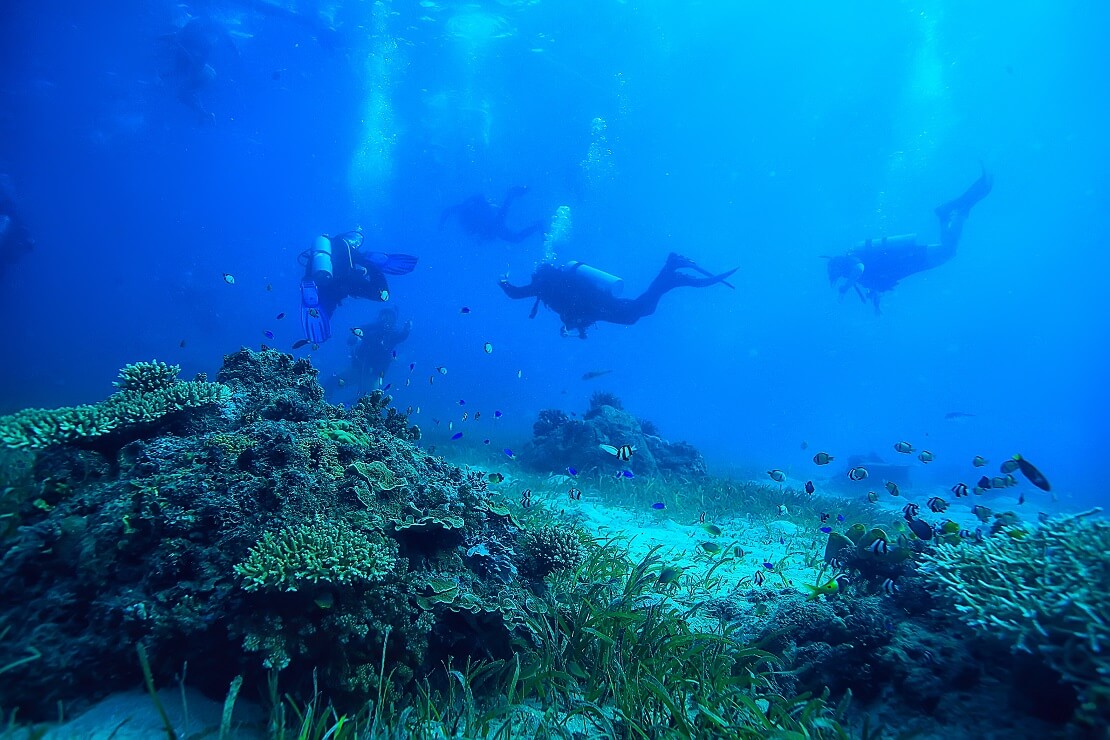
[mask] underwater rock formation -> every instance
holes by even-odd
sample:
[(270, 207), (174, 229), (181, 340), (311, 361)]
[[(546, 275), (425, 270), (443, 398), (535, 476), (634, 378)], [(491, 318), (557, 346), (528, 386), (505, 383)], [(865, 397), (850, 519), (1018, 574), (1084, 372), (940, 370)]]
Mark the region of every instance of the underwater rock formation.
[[(118, 394), (90, 408), (116, 413), (114, 426), (73, 426), (63, 412), (23, 412), (0, 420), (7, 447), (33, 449), (33, 475), (5, 481), (0, 582), (0, 705), (30, 718), (51, 715), (60, 701), (95, 698), (140, 680), (136, 645), (145, 645), (157, 681), (169, 682), (187, 660), (189, 683), (221, 696), (234, 675), (262, 681), (268, 668), (280, 669), (284, 686), (310, 687), (316, 669), (321, 692), (357, 703), (378, 689), (383, 659), (394, 682), (402, 684), (438, 665), (449, 652), (458, 659), (507, 655), (529, 593), (512, 579), (521, 529), (490, 500), (484, 481), (411, 444), (420, 434), (380, 391), (369, 394), (348, 410), (326, 404), (312, 364), (267, 348), (228, 355), (216, 383), (176, 381), (177, 369), (157, 363), (124, 369)], [(112, 443), (86, 445), (76, 428)], [(155, 411), (128, 416), (118, 411), (132, 406)]]
[[(580, 420), (572, 418), (562, 411), (553, 409), (542, 410), (533, 426), (533, 438), (517, 453), (523, 465), (537, 472), (561, 471), (569, 466), (582, 470), (597, 469), (605, 473), (627, 468), (637, 475), (653, 475), (666, 474), (689, 477), (704, 477), (707, 473), (705, 460), (697, 449), (685, 442), (670, 442), (659, 436), (654, 424), (636, 417), (624, 410), (619, 399), (609, 393), (600, 392), (593, 394), (590, 407)], [(599, 449), (600, 444), (636, 446), (636, 451), (626, 463)]]

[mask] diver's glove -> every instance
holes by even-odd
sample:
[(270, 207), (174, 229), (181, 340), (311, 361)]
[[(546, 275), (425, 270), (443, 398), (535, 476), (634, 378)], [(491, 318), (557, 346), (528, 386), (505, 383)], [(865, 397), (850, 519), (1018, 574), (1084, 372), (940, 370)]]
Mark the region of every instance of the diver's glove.
[(318, 287), (314, 281), (307, 280), (301, 282), (301, 304), (300, 315), (305, 337), (310, 342), (318, 344), (324, 342), (331, 336), (330, 321), (325, 311), (320, 305)]

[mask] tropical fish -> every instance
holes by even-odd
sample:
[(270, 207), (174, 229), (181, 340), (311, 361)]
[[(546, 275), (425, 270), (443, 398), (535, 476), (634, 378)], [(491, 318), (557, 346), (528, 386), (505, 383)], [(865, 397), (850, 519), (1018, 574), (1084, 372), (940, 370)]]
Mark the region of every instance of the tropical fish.
[(893, 595), (897, 592), (898, 588), (893, 579), (888, 577), (883, 582), (881, 587), (883, 592), (889, 595)]
[(390, 297), (389, 291), (386, 289), (381, 289), (379, 292), (379, 299), (383, 302), (387, 302)]
[(918, 459), (923, 463), (928, 463), (933, 462), (935, 458), (934, 454), (927, 450), (923, 450), (918, 454)]
[(762, 564), (765, 569), (769, 570), (773, 570), (774, 568), (774, 564), (768, 559), (769, 560), (765, 560)]
[(365, 331), (360, 327), (352, 327), (350, 330), (355, 337), (362, 338), (365, 336)]
[(589, 371), (583, 374), (581, 378), (584, 381), (592, 380), (610, 373), (612, 370), (596, 370), (592, 371)]
[(738, 545), (734, 547), (734, 556), (738, 559), (745, 557), (745, 552), (741, 546)]
[(276, 315), (275, 320), (280, 320), (284, 318), (286, 314), (284, 312), (280, 312)]
[(1011, 458), (1003, 462), (1000, 467), (1000, 472), (1004, 474), (1009, 474), (1019, 469), (1020, 465), (1018, 460)]
[(466, 404), (466, 403), (465, 399), (459, 399), (457, 402), (458, 405), (462, 406)]
[(500, 410), (495, 410), (494, 415), (495, 418), (500, 418), (504, 415), (503, 414)]
[(293, 351), (299, 349), (309, 344), (309, 340), (305, 339), (301, 339), (293, 343), (292, 347)]
[(616, 475), (617, 478), (623, 478), (630, 479), (634, 478), (634, 474), (631, 470), (626, 469), (619, 471)]
[(456, 433), (452, 435), (451, 440), (456, 440), (460, 439), (463, 435), (463, 433), (461, 432), (456, 432)]
[(410, 363), (409, 368), (410, 373), (413, 371), (416, 365), (415, 363)]
[(1000, 489), (1008, 487), (1006, 478), (1000, 476), (996, 476), (990, 479), (990, 488), (996, 489)]
[(185, 339), (181, 339), (179, 345), (179, 347), (183, 349), (186, 345), (186, 341)]
[(824, 465), (828, 464), (835, 459), (834, 457), (825, 452), (819, 452), (813, 456), (813, 460), (815, 464), (820, 465)]
[(969, 495), (969, 488), (965, 483), (959, 482), (952, 487), (951, 490), (957, 498)]
[(448, 369), (444, 366), (438, 366), (434, 369), (442, 375), (447, 375), (448, 373)]
[(977, 487), (987, 490), (992, 487), (990, 478), (984, 475), (979, 480), (977, 483)]
[(716, 537), (722, 535), (722, 529), (718, 526), (714, 524), (710, 523), (706, 523), (701, 525), (704, 531), (705, 531), (712, 536)]
[(762, 571), (757, 570), (753, 576), (753, 582), (755, 586), (761, 587), (764, 583), (766, 577)]
[(847, 473), (848, 478), (853, 481), (861, 481), (868, 477), (868, 471), (863, 466), (857, 466), (850, 469)]
[(894, 448), (897, 452), (905, 454), (910, 454), (914, 451), (911, 443), (904, 441), (900, 441), (894, 444)]
[(907, 521), (912, 519), (918, 515), (920, 508), (916, 503), (909, 502), (903, 507), (902, 512), (904, 517)]
[(866, 547), (873, 555), (886, 555), (888, 552), (888, 544), (886, 540), (880, 537), (878, 537)]
[(810, 592), (809, 600), (815, 600), (822, 595), (830, 596), (837, 593), (840, 588), (837, 579), (833, 578), (823, 585), (816, 585), (804, 584), (806, 589)]
[(677, 567), (665, 567), (660, 572), (658, 578), (658, 582), (663, 585), (667, 585), (672, 584), (678, 581), (682, 574), (682, 569)]
[(823, 512), (819, 515), (821, 523), (828, 521), (831, 515), (827, 513)]
[(532, 502), (530, 497), (520, 499), (520, 505), (524, 508), (530, 508)]
[(927, 523), (919, 519), (908, 520), (908, 527), (916, 536), (922, 540), (930, 540), (933, 535), (932, 527)]
[(972, 512), (981, 522), (985, 523), (990, 520), (992, 513), (991, 509), (981, 505), (972, 506)]
[(819, 528), (820, 533), (821, 532), (827, 534), (831, 533), (833, 531), (831, 527), (827, 526), (823, 526)]
[(513, 451), (509, 448), (504, 448), (503, 451), (504, 454), (511, 459), (515, 459), (515, 455)]
[(232, 274), (224, 272), (226, 273), (222, 273), (223, 280), (230, 285), (234, 285), (236, 281), (235, 277)]
[(878, 496), (875, 491), (869, 491), (867, 495), (867, 500), (872, 503), (876, 503), (878, 500)]
[(707, 554), (714, 555), (721, 552), (722, 548), (719, 544), (712, 542), (702, 542), (698, 544)]
[(468, 314), (472, 311), (471, 310), (470, 308), (466, 306), (462, 306), (459, 311), (460, 314)]
[(504, 481), (504, 475), (498, 472), (489, 473), (487, 477), (490, 482), (495, 483), (500, 483)]
[(569, 489), (568, 494), (569, 499), (573, 501), (581, 500), (582, 492), (579, 488), (574, 487), (574, 488)]
[(895, 482), (891, 481), (886, 481), (885, 487), (891, 495), (896, 496), (900, 496), (900, 491), (898, 486)]
[(493, 350), (493, 345), (488, 341), (483, 344), (483, 351), (487, 354), (492, 354)]
[(768, 470), (767, 473), (772, 480), (776, 482), (782, 482), (787, 478), (786, 474), (782, 471), (778, 469)]
[(948, 507), (948, 502), (937, 496), (932, 496), (927, 501), (927, 506), (933, 513), (940, 513), (945, 511)]
[(269, 330), (266, 330), (263, 332), (265, 337), (270, 340), (274, 340), (275, 336), (273, 332)]
[(523, 374), (522, 371), (523, 370), (518, 370), (516, 375), (518, 379), (521, 379)]
[(663, 502), (656, 502), (651, 505), (651, 508), (657, 510), (663, 510), (666, 508), (666, 504)]
[(983, 457), (978, 455), (973, 458), (972, 463), (974, 467), (983, 467), (987, 465), (989, 461)]
[(1018, 463), (1018, 468), (1027, 479), (1035, 486), (1047, 492), (1052, 489), (1046, 477), (1033, 465), (1019, 455), (1014, 455), (1012, 459)]
[(815, 487), (812, 481), (807, 481), (805, 484), (804, 489), (807, 494), (814, 494), (815, 490)]
[(567, 467), (566, 470), (568, 474), (572, 477), (577, 477), (578, 473), (578, 471), (573, 467)]
[(531, 499), (532, 492), (530, 488), (525, 488), (522, 492), (522, 497)]
[(624, 461), (628, 461), (637, 449), (636, 445), (622, 445), (618, 447), (606, 444), (600, 444), (598, 448), (609, 454), (614, 456), (619, 460)]

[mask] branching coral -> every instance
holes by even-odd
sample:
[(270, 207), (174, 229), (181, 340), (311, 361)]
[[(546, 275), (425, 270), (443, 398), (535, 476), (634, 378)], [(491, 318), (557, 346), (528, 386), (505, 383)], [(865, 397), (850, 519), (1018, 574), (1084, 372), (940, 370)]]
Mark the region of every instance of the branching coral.
[(1085, 716), (1110, 716), (1110, 560), (1110, 522), (1092, 517), (1097, 511), (1046, 519), (1039, 528), (1022, 538), (994, 537), (977, 547), (939, 545), (926, 572), (955, 601), (955, 608), (972, 627), (1012, 640), (1014, 649), (1042, 654), (1046, 663), (1077, 688)]
[(555, 571), (575, 568), (584, 561), (586, 554), (580, 535), (573, 528), (546, 526), (525, 532), (523, 536), (523, 550), (529, 558), (529, 569), (536, 572), (541, 577)]
[(102, 436), (126, 427), (154, 422), (170, 414), (210, 404), (224, 403), (231, 398), (228, 387), (216, 383), (176, 381), (178, 367), (154, 362), (129, 365), (120, 371), (119, 391), (98, 404), (48, 410), (40, 409), (26, 409), (10, 416), (0, 417), (0, 444), (13, 448), (40, 448)]
[(278, 534), (267, 532), (249, 554), (246, 560), (233, 568), (243, 579), (243, 588), (248, 591), (263, 590), (295, 591), (311, 584), (348, 584), (381, 580), (393, 569), (396, 554), (383, 542), (377, 542), (340, 521), (319, 518), (309, 524), (287, 529)]

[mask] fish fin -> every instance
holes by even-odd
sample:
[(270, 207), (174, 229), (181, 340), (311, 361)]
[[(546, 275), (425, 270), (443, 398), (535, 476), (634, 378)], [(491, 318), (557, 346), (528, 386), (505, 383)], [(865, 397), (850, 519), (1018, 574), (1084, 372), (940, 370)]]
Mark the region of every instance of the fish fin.
[(612, 445), (604, 444), (600, 444), (599, 449), (611, 455), (617, 455), (618, 449)]

